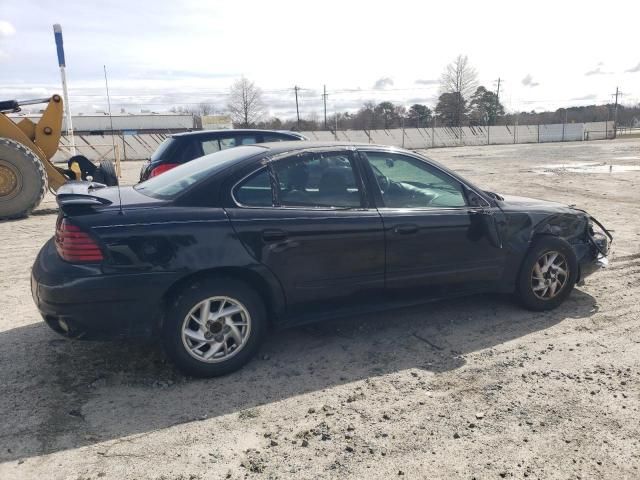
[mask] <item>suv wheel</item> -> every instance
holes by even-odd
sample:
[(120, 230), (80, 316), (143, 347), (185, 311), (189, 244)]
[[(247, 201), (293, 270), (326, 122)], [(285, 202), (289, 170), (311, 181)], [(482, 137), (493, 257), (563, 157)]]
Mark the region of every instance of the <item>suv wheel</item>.
[(169, 309), (163, 328), (163, 339), (166, 352), (181, 370), (190, 375), (201, 377), (213, 377), (233, 372), (248, 362), (258, 349), (266, 331), (266, 314), (264, 306), (258, 294), (245, 284), (234, 279), (203, 280), (193, 283), (177, 297)]

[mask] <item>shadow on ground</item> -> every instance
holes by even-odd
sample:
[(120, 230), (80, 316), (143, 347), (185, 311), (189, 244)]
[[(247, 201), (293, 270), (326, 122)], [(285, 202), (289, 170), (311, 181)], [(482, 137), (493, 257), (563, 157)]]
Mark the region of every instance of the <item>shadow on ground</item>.
[(555, 311), (542, 313), (524, 311), (503, 296), (480, 296), (369, 316), (329, 322), (271, 334), (258, 357), (242, 370), (226, 377), (207, 380), (197, 380), (184, 377), (168, 364), (159, 348), (151, 343), (107, 343), (72, 341), (57, 337), (42, 322), (0, 333), (0, 362), (3, 366), (2, 393), (0, 397), (0, 461), (9, 461), (78, 447), (237, 412), (295, 396), (365, 379), (410, 369), (421, 369), (436, 373), (453, 370), (465, 364), (464, 354), (493, 347), (534, 332), (546, 329), (568, 318), (587, 318), (595, 312), (595, 299), (577, 289), (566, 303)]

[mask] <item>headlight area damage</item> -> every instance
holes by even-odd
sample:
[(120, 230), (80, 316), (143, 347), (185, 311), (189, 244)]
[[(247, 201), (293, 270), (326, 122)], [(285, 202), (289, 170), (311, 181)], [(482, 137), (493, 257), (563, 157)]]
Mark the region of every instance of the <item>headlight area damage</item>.
[(577, 280), (577, 285), (584, 285), (585, 278), (599, 269), (607, 267), (610, 247), (613, 240), (612, 231), (608, 230), (603, 224), (585, 211), (572, 206), (570, 209), (574, 211), (574, 215), (554, 215), (548, 218), (536, 227), (535, 232), (539, 234), (550, 234), (565, 239), (571, 246), (575, 253), (579, 266), (579, 272)]
[(581, 272), (577, 285), (584, 285), (584, 278), (591, 273), (597, 270), (608, 266), (608, 256), (613, 238), (611, 231), (605, 228), (598, 220), (589, 215), (589, 222), (587, 230), (587, 237), (589, 244), (589, 251), (584, 261), (580, 260)]

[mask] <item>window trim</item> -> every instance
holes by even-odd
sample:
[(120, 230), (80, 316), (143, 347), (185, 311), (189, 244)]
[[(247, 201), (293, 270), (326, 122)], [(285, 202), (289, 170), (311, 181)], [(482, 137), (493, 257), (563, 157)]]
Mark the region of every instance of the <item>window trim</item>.
[[(427, 211), (460, 210), (477, 210), (492, 207), (492, 204), (486, 199), (484, 195), (478, 192), (476, 188), (472, 188), (469, 184), (459, 177), (449, 172), (430, 162), (426, 159), (411, 152), (397, 151), (392, 149), (376, 148), (365, 148), (358, 149), (362, 163), (366, 164), (366, 167), (369, 173), (368, 178), (376, 188), (374, 190), (374, 195), (376, 203), (380, 202), (377, 210), (397, 210), (402, 209), (414, 211), (423, 210)], [(444, 207), (389, 207), (385, 205), (384, 199), (379, 190), (379, 185), (375, 176), (373, 169), (366, 156), (366, 152), (377, 153), (385, 153), (408, 157), (423, 163), (439, 172), (449, 178), (453, 179), (463, 187), (463, 194), (466, 205), (456, 207), (452, 206)], [(466, 189), (470, 190), (485, 202), (485, 205), (475, 206), (469, 204)]]
[[(291, 150), (280, 153), (274, 156), (268, 156), (263, 159), (266, 162), (242, 177), (231, 186), (230, 193), (231, 199), (237, 208), (256, 209), (276, 209), (299, 210), (328, 211), (346, 211), (351, 210), (358, 211), (374, 209), (376, 208), (370, 200), (367, 186), (367, 182), (364, 177), (365, 173), (362, 168), (361, 163), (361, 158), (355, 148), (351, 147), (330, 147), (326, 148), (318, 147), (314, 147), (298, 150)], [(358, 185), (361, 205), (357, 207), (311, 206), (288, 206), (280, 204), (279, 193), (279, 186), (277, 176), (272, 167), (275, 163), (299, 155), (309, 153), (321, 153), (323, 152), (344, 152), (350, 154), (350, 163), (354, 172), (354, 176)], [(264, 168), (268, 168), (272, 191), (272, 206), (254, 206), (242, 204), (236, 197), (235, 193), (240, 184)]]

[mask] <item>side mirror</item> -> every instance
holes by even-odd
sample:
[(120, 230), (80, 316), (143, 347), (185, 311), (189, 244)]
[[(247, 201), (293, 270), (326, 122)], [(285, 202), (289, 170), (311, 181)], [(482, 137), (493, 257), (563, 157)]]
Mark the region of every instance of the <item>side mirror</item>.
[(393, 159), (388, 158), (387, 157), (386, 162), (387, 167), (391, 168), (393, 167), (395, 163)]
[(487, 206), (487, 202), (481, 197), (473, 191), (469, 189), (466, 185), (463, 184), (462, 187), (466, 197), (469, 206), (476, 207), (483, 207)]

